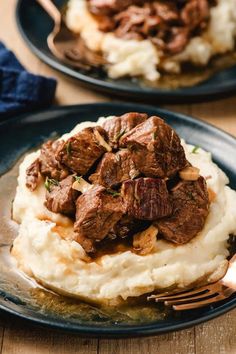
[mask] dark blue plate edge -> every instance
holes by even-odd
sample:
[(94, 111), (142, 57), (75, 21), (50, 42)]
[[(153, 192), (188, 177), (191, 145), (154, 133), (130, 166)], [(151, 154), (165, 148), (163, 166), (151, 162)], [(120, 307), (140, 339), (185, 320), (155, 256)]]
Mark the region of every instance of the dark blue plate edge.
[[(46, 320), (23, 314), (16, 311), (6, 305), (0, 304), (0, 310), (28, 321), (35, 325), (41, 326), (73, 333), (83, 336), (88, 336), (106, 338), (131, 337), (150, 336), (167, 333), (188, 328), (210, 320), (219, 316), (235, 308), (236, 306), (236, 299), (233, 298), (217, 308), (210, 314), (204, 315), (200, 318), (191, 320), (186, 323), (167, 325), (161, 328), (157, 328), (156, 324), (129, 326), (123, 326), (116, 329), (111, 329), (104, 327), (100, 327), (81, 325), (76, 325), (71, 323), (68, 325), (64, 322), (52, 320)], [(145, 111), (147, 109), (156, 111), (160, 115), (174, 115), (182, 120), (191, 122), (201, 126), (205, 129), (210, 129), (213, 133), (215, 132), (223, 138), (230, 139), (235, 143), (235, 138), (231, 135), (212, 125), (181, 113), (173, 112), (148, 105), (138, 105), (136, 109)], [(104, 106), (109, 107), (120, 106), (121, 102), (101, 102), (99, 103), (92, 103), (79, 105), (57, 106), (31, 113), (34, 114), (42, 114), (45, 112), (67, 110), (67, 111), (74, 110), (77, 108), (88, 109), (92, 106), (96, 111), (96, 107), (100, 107)], [(29, 116), (30, 113), (26, 113), (8, 120), (0, 123), (0, 129), (6, 127), (13, 125), (15, 121), (20, 121)], [(130, 109), (134, 105), (131, 103), (122, 103), (123, 109)]]
[(209, 128), (215, 133), (220, 134), (223, 138), (227, 138), (227, 139), (231, 138), (234, 143), (236, 138), (232, 135), (217, 127), (210, 123), (208, 123), (201, 119), (194, 116), (189, 116), (186, 114), (178, 112), (174, 110), (169, 110), (164, 108), (160, 108), (156, 106), (147, 104), (138, 104), (131, 102), (126, 102), (115, 100), (111, 102), (100, 102), (80, 104), (66, 105), (59, 105), (61, 106), (54, 105), (48, 108), (43, 109), (21, 114), (14, 117), (9, 118), (3, 121), (0, 121), (0, 127), (10, 125), (15, 123), (13, 122), (23, 119), (29, 115), (38, 114), (42, 114), (46, 112), (54, 111), (67, 110), (73, 110), (79, 107), (83, 109), (87, 109), (91, 106), (95, 107), (99, 107), (106, 106), (111, 108), (117, 105), (120, 109), (121, 106), (128, 109), (132, 108), (133, 110), (135, 104), (137, 108), (142, 110), (145, 111), (145, 109), (150, 110), (155, 110), (159, 114), (170, 115), (174, 115), (182, 120), (191, 122), (197, 124), (205, 129), (209, 130)]
[(20, 15), (20, 11), (24, 0), (18, 0), (16, 5), (15, 16), (18, 29), (25, 42), (34, 54), (51, 67), (68, 76), (81, 82), (83, 85), (108, 94), (113, 94), (124, 97), (125, 96), (129, 98), (138, 99), (143, 97), (147, 100), (159, 99), (163, 99), (163, 102), (174, 103), (199, 102), (209, 101), (217, 99), (222, 99), (235, 94), (236, 92), (236, 84), (234, 83), (225, 85), (224, 87), (218, 87), (213, 85), (210, 93), (208, 88), (196, 86), (197, 92), (189, 92), (187, 87), (180, 90), (185, 90), (184, 92), (176, 90), (160, 89), (153, 90), (147, 87), (137, 88), (133, 87), (131, 89), (120, 86), (115, 86), (115, 83), (104, 81), (79, 73), (75, 76), (72, 69), (61, 63), (55, 58), (51, 58), (39, 50), (28, 38), (22, 26)]
[(116, 328), (111, 329), (103, 327), (96, 326), (80, 325), (75, 325), (71, 323), (60, 323), (60, 321), (52, 320), (47, 320), (36, 318), (30, 315), (25, 315), (18, 312), (6, 306), (0, 304), (0, 310), (13, 316), (31, 323), (37, 326), (49, 328), (56, 330), (60, 330), (64, 332), (73, 333), (77, 334), (82, 337), (105, 338), (124, 338), (128, 337), (131, 338), (149, 336), (159, 335), (176, 331), (187, 329), (216, 318), (232, 310), (236, 307), (236, 302), (234, 298), (218, 308), (211, 314), (206, 315), (196, 319), (188, 321), (187, 323), (170, 325), (159, 328), (156, 327), (156, 324), (144, 325), (138, 326), (140, 325), (125, 327), (125, 326), (114, 329)]

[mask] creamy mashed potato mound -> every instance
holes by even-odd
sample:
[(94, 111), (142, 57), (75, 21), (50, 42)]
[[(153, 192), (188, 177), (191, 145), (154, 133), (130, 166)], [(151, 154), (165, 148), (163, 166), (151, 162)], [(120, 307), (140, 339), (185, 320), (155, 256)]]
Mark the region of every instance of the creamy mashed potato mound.
[[(71, 220), (64, 216), (50, 212), (44, 205), (45, 195), (45, 187), (42, 179), (40, 186), (33, 192), (25, 187), (26, 169), (35, 159), (39, 155), (39, 151), (28, 154), (20, 166), (16, 196), (13, 205), (13, 219), (20, 223), (18, 236), (14, 242), (12, 254), (16, 259), (19, 268), (28, 275), (33, 277), (46, 286), (59, 292), (97, 302), (111, 302), (133, 296), (137, 297), (145, 293), (160, 289), (162, 290), (172, 287), (186, 287), (195, 282), (216, 280), (224, 274), (227, 266), (226, 256), (228, 256), (227, 241), (230, 234), (236, 234), (236, 192), (227, 186), (228, 180), (226, 176), (211, 159), (211, 154), (199, 148), (196, 153), (192, 153), (193, 147), (182, 142), (188, 160), (195, 166), (199, 168), (202, 175), (207, 178), (208, 187), (215, 191), (216, 197), (210, 207), (210, 212), (203, 229), (198, 235), (187, 244), (178, 246), (164, 240), (157, 239), (155, 251), (144, 257), (128, 251), (111, 255), (104, 255), (98, 261), (89, 262), (85, 252), (78, 242), (73, 241), (73, 224)], [(72, 132), (63, 136), (64, 140), (86, 127), (102, 123), (105, 118), (100, 118), (99, 123), (85, 122), (77, 125)]]
[(162, 55), (151, 41), (147, 40), (138, 41), (136, 40), (126, 40), (118, 38), (112, 33), (104, 33), (99, 30), (96, 21), (87, 9), (86, 0), (69, 0), (66, 18), (67, 26), (73, 31), (80, 34), (89, 49), (96, 51), (101, 51), (108, 62), (107, 68), (109, 77), (116, 79), (123, 76), (141, 76), (150, 81), (157, 81), (161, 76), (159, 70), (163, 68), (166, 72), (177, 73), (181, 72), (181, 62), (190, 62), (196, 65), (207, 65), (212, 56), (219, 54), (223, 54), (234, 49), (236, 33), (236, 0), (218, 0), (218, 4), (210, 9), (210, 21), (208, 27), (202, 35), (193, 37), (182, 53), (163, 60)]

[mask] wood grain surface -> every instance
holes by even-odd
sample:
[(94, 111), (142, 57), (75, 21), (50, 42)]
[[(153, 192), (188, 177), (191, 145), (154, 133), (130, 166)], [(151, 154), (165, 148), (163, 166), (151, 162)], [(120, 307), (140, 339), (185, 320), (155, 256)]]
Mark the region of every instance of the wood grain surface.
[[(0, 314), (0, 353), (5, 354), (71, 354), (75, 353), (86, 354), (94, 354), (98, 353), (107, 354), (194, 354), (236, 354), (236, 309), (227, 314), (209, 322), (187, 330), (149, 338), (110, 340), (84, 339), (77, 336), (34, 327), (29, 324)], [(77, 82), (52, 69), (43, 63), (31, 53), (19, 35), (15, 22), (15, 0), (0, 0), (0, 40), (4, 41), (6, 45), (12, 49), (25, 67), (33, 73), (56, 77), (58, 81), (58, 87), (56, 97), (57, 105), (95, 102), (111, 100), (105, 96), (81, 87)], [(190, 114), (211, 123), (236, 136), (236, 96), (226, 99), (208, 103), (188, 105), (173, 105), (165, 107), (173, 110)]]

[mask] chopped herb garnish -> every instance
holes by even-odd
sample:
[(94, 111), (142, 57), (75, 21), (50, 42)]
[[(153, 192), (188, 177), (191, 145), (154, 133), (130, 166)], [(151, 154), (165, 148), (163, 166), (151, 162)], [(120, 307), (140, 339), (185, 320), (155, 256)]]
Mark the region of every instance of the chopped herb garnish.
[(82, 176), (74, 176), (75, 180), (79, 183), (80, 183)]
[(71, 146), (71, 142), (68, 142), (66, 145), (66, 151), (69, 156), (71, 155), (71, 151), (72, 147)]
[(48, 179), (47, 177), (44, 184), (46, 189), (50, 192), (50, 188)]
[(157, 132), (156, 131), (152, 133), (153, 140), (155, 140), (157, 136)]
[(120, 158), (121, 160), (120, 155), (116, 154), (115, 157), (117, 162), (120, 162)]
[(59, 185), (59, 182), (57, 180), (48, 178), (47, 176), (44, 184), (45, 186), (45, 187), (49, 192), (51, 191), (51, 187), (52, 185), (57, 186)]
[(115, 138), (115, 140), (116, 142), (120, 140), (119, 139), (126, 133), (126, 130), (124, 129), (118, 133)]
[(188, 197), (192, 200), (195, 200), (193, 193), (189, 191), (190, 192), (187, 192)]
[(200, 147), (199, 146), (195, 146), (192, 150), (192, 153), (197, 153), (197, 151), (198, 151)]
[(107, 194), (108, 193), (110, 194), (114, 197), (120, 196), (120, 193), (115, 191), (109, 190), (107, 190)]
[(53, 131), (50, 135), (49, 137), (51, 140), (55, 140), (60, 137), (59, 133), (57, 131)]

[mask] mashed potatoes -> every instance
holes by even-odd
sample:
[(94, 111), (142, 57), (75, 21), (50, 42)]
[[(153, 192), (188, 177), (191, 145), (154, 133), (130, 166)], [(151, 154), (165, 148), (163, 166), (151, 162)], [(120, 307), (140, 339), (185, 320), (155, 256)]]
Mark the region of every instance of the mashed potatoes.
[(95, 51), (101, 51), (104, 55), (109, 63), (107, 68), (109, 76), (115, 79), (126, 75), (135, 76), (141, 76), (151, 81), (158, 80), (161, 75), (159, 70), (164, 68), (164, 71), (177, 73), (181, 71), (181, 63), (186, 61), (198, 65), (206, 65), (212, 56), (234, 50), (236, 33), (236, 0), (218, 0), (217, 6), (211, 8), (209, 25), (206, 31), (200, 36), (193, 37), (183, 52), (166, 60), (162, 60), (161, 54), (153, 44), (148, 40), (139, 41), (135, 40), (126, 40), (117, 38), (111, 33), (104, 33), (99, 30), (96, 22), (87, 9), (86, 4), (86, 0), (70, 0), (68, 4), (68, 10), (66, 16), (66, 22), (69, 28), (73, 31), (80, 34), (89, 48)]
[[(211, 205), (209, 214), (203, 230), (188, 244), (177, 246), (164, 240), (157, 240), (155, 252), (145, 256), (141, 256), (128, 251), (111, 255), (106, 255), (94, 262), (88, 261), (88, 257), (79, 243), (73, 241), (73, 224), (71, 220), (64, 216), (50, 212), (44, 205), (45, 195), (45, 188), (43, 183), (33, 192), (26, 188), (25, 183), (26, 169), (35, 159), (40, 152), (35, 152), (26, 156), (20, 167), (17, 191), (13, 206), (13, 219), (20, 223), (19, 234), (14, 242), (12, 254), (16, 259), (19, 267), (22, 271), (35, 278), (46, 286), (60, 292), (98, 302), (105, 301), (113, 301), (121, 298), (126, 299), (131, 296), (138, 296), (156, 289), (165, 289), (171, 287), (184, 287), (201, 280), (210, 281), (223, 275), (227, 265), (226, 257), (228, 256), (227, 241), (230, 234), (236, 233), (236, 192), (227, 187), (228, 180), (224, 173), (212, 162), (210, 154), (200, 149), (195, 153), (191, 153), (193, 146), (183, 143), (188, 160), (195, 166), (199, 167), (202, 175), (207, 178), (208, 185), (216, 194), (216, 198)], [(85, 127), (96, 125), (91, 122), (80, 123), (70, 134), (62, 136), (66, 139)], [(100, 118), (100, 123), (105, 118)]]

